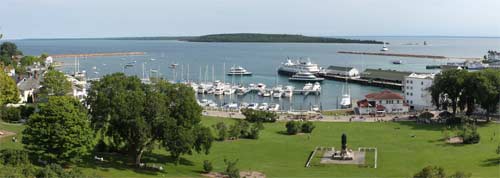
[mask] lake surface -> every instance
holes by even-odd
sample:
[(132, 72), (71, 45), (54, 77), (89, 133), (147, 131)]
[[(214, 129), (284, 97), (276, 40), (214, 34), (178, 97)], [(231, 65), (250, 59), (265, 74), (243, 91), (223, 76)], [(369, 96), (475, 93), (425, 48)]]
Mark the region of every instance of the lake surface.
[[(212, 81), (212, 65), (215, 69), (214, 79), (231, 83), (264, 83), (271, 87), (278, 83), (282, 85), (293, 85), (297, 88), (302, 88), (303, 83), (290, 83), (287, 77), (276, 75), (277, 68), (287, 57), (309, 59), (313, 62), (325, 67), (330, 65), (345, 66), (353, 66), (361, 71), (367, 68), (377, 68), (421, 72), (437, 72), (437, 70), (426, 70), (425, 66), (431, 64), (442, 64), (461, 60), (439, 60), (416, 58), (410, 58), (340, 54), (336, 51), (356, 51), (377, 52), (381, 49), (381, 45), (365, 44), (314, 44), (292, 43), (200, 43), (173, 41), (118, 40), (13, 40), (25, 54), (38, 55), (44, 52), (51, 54), (67, 54), (113, 52), (127, 52), (131, 51), (146, 52), (145, 56), (134, 56), (94, 57), (80, 60), (80, 69), (87, 71), (88, 77), (93, 78), (116, 72), (124, 72), (129, 75), (137, 75), (142, 78), (142, 64), (144, 63), (146, 76), (150, 69), (159, 70), (162, 76), (171, 80), (187, 79), (196, 81), (200, 80), (200, 68), (201, 70), (201, 79), (205, 81), (205, 71), (208, 65), (207, 80)], [(388, 52), (397, 53), (440, 55), (454, 57), (482, 57), (489, 50), (500, 50), (500, 38), (482, 38), (408, 37), (347, 37), (351, 38), (380, 40), (390, 43)], [(324, 109), (337, 109), (337, 102), (342, 93), (343, 82), (327, 80), (322, 83), (322, 96), (310, 96), (306, 97), (295, 95), (292, 100), (264, 98), (253, 95), (248, 95), (242, 98), (234, 97), (213, 98), (212, 96), (199, 96), (200, 99), (205, 97), (216, 100), (219, 104), (232, 101), (280, 103), (283, 108), (307, 109), (313, 104), (319, 104)], [(366, 94), (386, 89), (353, 84), (349, 84), (350, 91), (353, 99), (363, 99)], [(232, 65), (240, 65), (255, 74), (251, 77), (233, 78), (224, 75)], [(66, 73), (73, 72), (74, 58), (69, 59), (57, 59), (66, 65), (61, 69)], [(135, 66), (124, 70), (123, 65), (133, 61), (137, 61)], [(392, 60), (403, 60), (403, 65), (392, 65)], [(173, 63), (179, 64), (175, 72), (168, 67)], [(408, 45), (408, 43), (419, 43), (419, 45)], [(425, 40), (429, 45), (423, 46)], [(226, 71), (222, 68), (225, 63)]]

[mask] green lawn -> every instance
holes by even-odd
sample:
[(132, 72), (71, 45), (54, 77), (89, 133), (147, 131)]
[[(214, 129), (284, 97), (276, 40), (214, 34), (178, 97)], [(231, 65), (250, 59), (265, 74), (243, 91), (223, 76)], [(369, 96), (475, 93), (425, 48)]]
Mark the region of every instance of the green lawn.
[[(265, 125), (265, 129), (258, 140), (241, 139), (237, 141), (215, 142), (209, 155), (197, 154), (184, 156), (181, 164), (176, 166), (171, 163), (166, 163), (164, 172), (147, 171), (134, 169), (118, 163), (124, 160), (123, 156), (104, 156), (108, 163), (100, 163), (90, 160), (80, 166), (84, 167), (85, 171), (90, 173), (94, 172), (105, 177), (198, 177), (201, 170), (203, 160), (209, 160), (213, 162), (215, 171), (222, 171), (224, 167), (223, 158), (234, 159), (239, 159), (238, 166), (241, 170), (256, 170), (264, 173), (269, 177), (409, 177), (427, 165), (436, 165), (444, 167), (447, 172), (462, 171), (473, 173), (473, 177), (500, 177), (500, 167), (495, 161), (500, 157), (494, 152), (500, 141), (500, 127), (496, 124), (491, 124), (478, 128), (481, 135), (481, 143), (473, 145), (449, 145), (440, 140), (442, 135), (440, 126), (416, 125), (412, 123), (323, 123), (315, 122), (316, 128), (310, 138), (306, 135), (299, 135), (291, 136), (282, 134), (285, 123), (279, 122)], [(350, 148), (365, 147), (378, 147), (378, 168), (362, 168), (355, 166), (333, 166), (304, 168), (304, 166), (311, 151), (317, 146), (329, 146), (340, 147), (340, 137), (342, 133), (346, 133), (348, 137), (348, 144)], [(153, 154), (149, 154), (143, 161), (148, 163), (161, 162), (170, 160), (165, 150), (156, 149)], [(0, 141), (0, 148), (14, 147), (21, 148), (20, 143), (12, 143), (9, 137)], [(209, 118), (203, 118), (203, 124), (212, 125), (219, 121), (235, 122), (229, 119)], [(0, 129), (19, 131), (22, 127), (3, 124), (0, 124)], [(496, 132), (496, 136), (492, 135)]]

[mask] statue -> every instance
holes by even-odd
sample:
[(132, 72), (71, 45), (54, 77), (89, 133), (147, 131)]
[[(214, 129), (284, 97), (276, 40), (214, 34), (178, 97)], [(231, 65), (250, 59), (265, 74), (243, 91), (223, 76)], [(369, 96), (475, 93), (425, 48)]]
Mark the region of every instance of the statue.
[(347, 137), (345, 133), (343, 133), (341, 137), (341, 146), (342, 150), (346, 150), (347, 148)]

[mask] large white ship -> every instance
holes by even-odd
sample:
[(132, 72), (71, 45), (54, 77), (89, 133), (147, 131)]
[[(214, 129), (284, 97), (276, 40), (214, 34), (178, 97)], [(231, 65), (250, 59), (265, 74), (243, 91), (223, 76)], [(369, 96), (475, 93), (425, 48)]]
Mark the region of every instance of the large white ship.
[(301, 71), (306, 72), (312, 73), (313, 74), (317, 74), (321, 69), (318, 65), (311, 62), (310, 59), (307, 59), (307, 61), (298, 61), (300, 60), (295, 61), (295, 62), (289, 59), (287, 59), (287, 61), (280, 66), (278, 70), (278, 73), (283, 75), (287, 75), (290, 76), (295, 74)]

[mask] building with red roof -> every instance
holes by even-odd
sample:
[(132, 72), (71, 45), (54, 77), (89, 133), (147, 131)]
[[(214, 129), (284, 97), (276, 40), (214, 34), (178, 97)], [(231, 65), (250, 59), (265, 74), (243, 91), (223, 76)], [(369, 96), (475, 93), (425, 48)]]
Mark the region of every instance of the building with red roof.
[(361, 100), (357, 102), (357, 112), (360, 114), (393, 113), (403, 113), (408, 112), (409, 107), (408, 104), (404, 102), (404, 97), (397, 93), (387, 90), (380, 92), (376, 93), (372, 93), (365, 95), (365, 99)]

